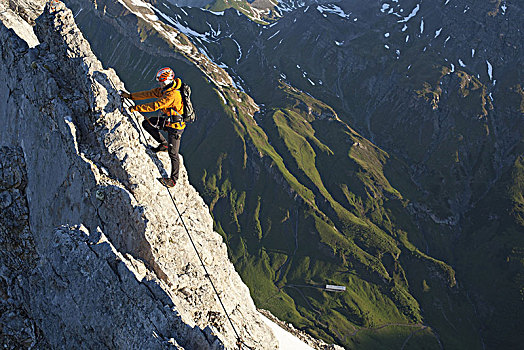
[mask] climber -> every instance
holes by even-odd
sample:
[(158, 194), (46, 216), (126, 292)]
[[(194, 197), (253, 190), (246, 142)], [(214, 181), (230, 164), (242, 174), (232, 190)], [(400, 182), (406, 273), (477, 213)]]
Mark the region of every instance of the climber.
[(49, 12), (56, 12), (57, 8), (57, 7), (60, 3), (60, 1), (58, 0), (49, 0), (48, 4), (49, 6)]
[[(181, 137), (186, 125), (182, 118), (183, 110), (183, 104), (180, 89), (182, 82), (180, 78), (175, 78), (174, 71), (170, 68), (166, 67), (159, 70), (156, 75), (156, 79), (160, 86), (151, 90), (132, 93), (121, 91), (121, 97), (133, 100), (141, 100), (153, 98), (157, 98), (157, 100), (152, 102), (133, 106), (129, 108), (129, 112), (149, 112), (160, 111), (157, 117), (146, 118), (142, 123), (143, 128), (160, 144), (151, 150), (155, 152), (167, 151), (171, 160), (171, 176), (167, 178), (163, 177), (158, 179), (161, 183), (167, 187), (174, 187), (179, 175), (179, 150)], [(168, 142), (160, 132), (160, 130), (167, 131)]]

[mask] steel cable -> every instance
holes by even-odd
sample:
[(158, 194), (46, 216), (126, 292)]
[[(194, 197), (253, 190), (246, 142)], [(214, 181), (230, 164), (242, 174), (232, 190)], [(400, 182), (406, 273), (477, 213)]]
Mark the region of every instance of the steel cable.
[[(239, 345), (242, 344), (249, 349), (253, 349), (243, 342), (240, 337), (226, 309), (213, 282), (201, 257), (199, 252), (185, 223), (180, 212), (172, 195), (167, 186), (166, 189), (168, 192), (176, 211), (179, 216), (183, 226), (196, 253), (197, 256), (205, 272), (205, 276), (208, 278), (211, 285), (218, 299), (220, 304), (224, 311), (226, 316), (227, 317), (236, 336)], [(240, 345), (238, 349), (241, 349)]]
[[(205, 275), (208, 279), (228, 320), (236, 336), (238, 348), (242, 350), (242, 345), (248, 349), (253, 349), (246, 344), (241, 340), (240, 336), (235, 327), (233, 322), (230, 317), (214, 284), (211, 278), (197, 248), (187, 227), (172, 195), (168, 188), (166, 187), (170, 198), (186, 232), (192, 245), (199, 260), (205, 272)], [(143, 134), (142, 128), (137, 117), (138, 128), (143, 136), (146, 143), (147, 143), (147, 139)], [(120, 96), (121, 100), (122, 108), (124, 107), (124, 103), (127, 99)], [(111, 84), (116, 91), (118, 91), (112, 80), (108, 77)], [(129, 102), (130, 106), (131, 104), (130, 100)]]

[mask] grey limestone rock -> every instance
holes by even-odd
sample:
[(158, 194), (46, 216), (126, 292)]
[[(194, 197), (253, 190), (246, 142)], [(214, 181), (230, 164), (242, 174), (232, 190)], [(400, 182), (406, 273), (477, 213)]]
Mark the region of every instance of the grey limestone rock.
[(38, 260), (28, 223), (28, 215), (27, 202), (24, 195), (26, 180), (25, 168), (23, 156), (18, 148), (0, 147), (0, 209), (2, 213), (0, 217), (0, 341), (4, 348), (11, 349), (27, 348), (31, 347), (39, 349), (48, 346), (36, 323), (28, 314), (21, 299), (17, 298), (14, 292), (14, 286), (21, 280), (28, 277), (31, 269), (35, 266)]
[[(30, 231), (28, 221), (28, 204), (25, 197), (26, 179), (24, 159), (19, 149), (0, 147), (0, 167), (3, 180), (0, 184), (0, 198), (11, 198), (2, 202), (2, 215), (0, 219), (0, 325), (0, 337), (5, 348), (15, 349), (26, 348), (110, 348), (133, 349), (144, 348), (153, 349), (182, 348), (177, 341), (189, 348), (199, 349), (220, 348), (220, 344), (210, 347), (205, 333), (188, 326), (184, 323), (154, 276), (148, 276), (142, 263), (120, 254), (100, 231), (97, 235), (97, 242), (93, 243), (91, 235), (84, 226), (64, 226), (46, 233), (50, 238), (48, 246), (37, 252), (33, 240), (34, 234)], [(159, 290), (155, 293), (151, 290), (155, 287)]]
[[(204, 333), (195, 330), (184, 323), (172, 304), (164, 304), (160, 298), (150, 290), (151, 288), (145, 280), (137, 281), (135, 269), (129, 260), (119, 254), (103, 234), (97, 235), (99, 239), (96, 243), (90, 242), (90, 234), (84, 226), (64, 226), (48, 233), (52, 240), (30, 277), (21, 283), (18, 291), (34, 318), (39, 320), (40, 326), (53, 348), (72, 349), (70, 348), (167, 349), (185, 348), (204, 349), (211, 348), (204, 337)], [(153, 280), (152, 283), (161, 283)]]

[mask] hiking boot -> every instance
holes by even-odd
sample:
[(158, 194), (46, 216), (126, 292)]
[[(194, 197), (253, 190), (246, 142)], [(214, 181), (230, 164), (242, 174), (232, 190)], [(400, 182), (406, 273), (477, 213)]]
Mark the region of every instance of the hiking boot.
[(157, 179), (161, 182), (160, 183), (169, 188), (174, 187), (176, 183), (172, 178), (159, 178)]
[(155, 153), (168, 151), (168, 146), (165, 144), (161, 144), (156, 147), (152, 148), (154, 147), (149, 148)]

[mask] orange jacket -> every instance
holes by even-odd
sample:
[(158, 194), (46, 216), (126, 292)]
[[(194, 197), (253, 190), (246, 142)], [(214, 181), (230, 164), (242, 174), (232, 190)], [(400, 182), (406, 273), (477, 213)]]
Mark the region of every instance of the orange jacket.
[(156, 101), (151, 102), (134, 106), (130, 108), (131, 111), (146, 112), (153, 112), (159, 110), (164, 114), (168, 116), (181, 116), (183, 112), (183, 106), (181, 93), (179, 90), (182, 84), (181, 79), (176, 78), (172, 86), (167, 89), (160, 87), (147, 91), (136, 92), (129, 95), (132, 100), (142, 100), (146, 99), (157, 98)]

